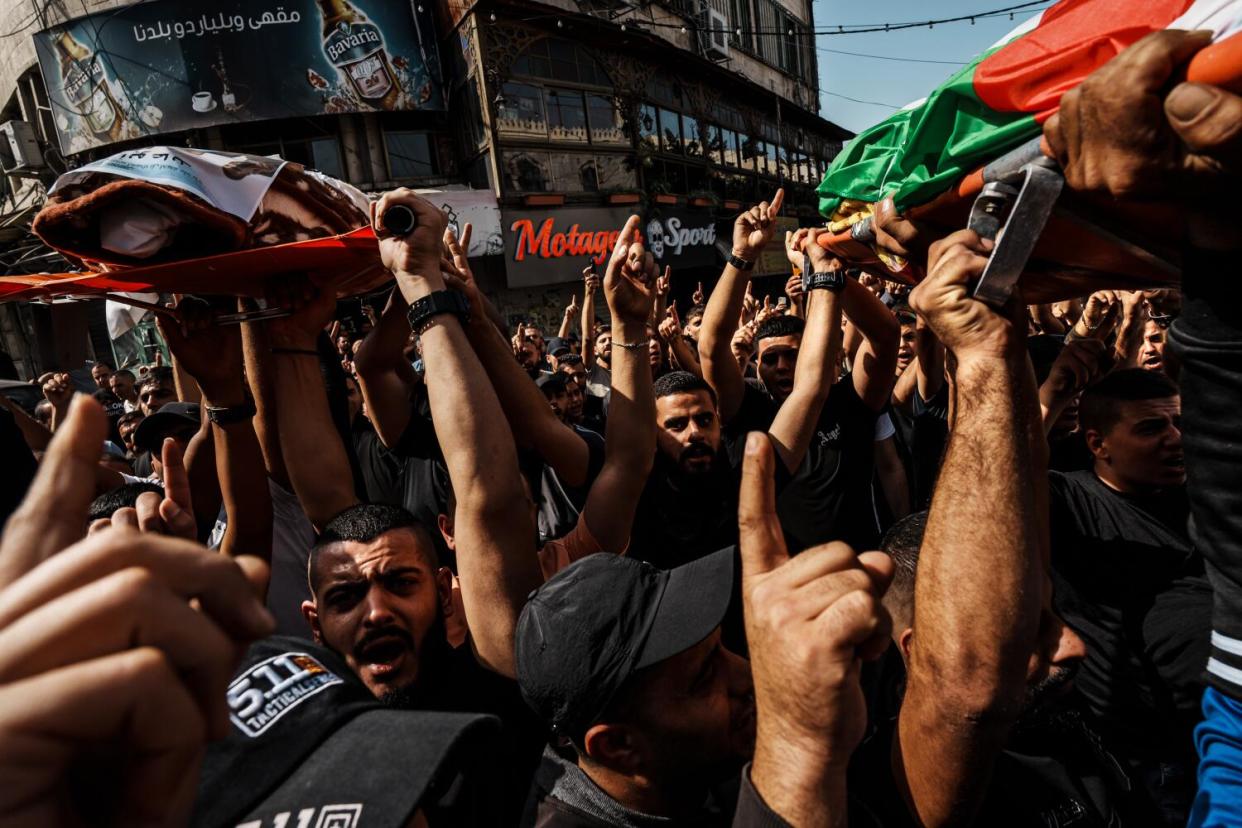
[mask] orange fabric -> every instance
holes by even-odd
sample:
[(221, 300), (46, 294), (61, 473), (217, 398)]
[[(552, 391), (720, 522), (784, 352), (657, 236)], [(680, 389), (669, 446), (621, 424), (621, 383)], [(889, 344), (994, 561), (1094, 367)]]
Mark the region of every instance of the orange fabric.
[(1056, 108), (1063, 94), (1076, 86), (1089, 74), (1148, 33), (1164, 28), (1192, 5), (1193, 0), (1110, 0), (1092, 0), (1088, 2), (1060, 2), (1045, 11), (1036, 28), (988, 56), (977, 66), (972, 80), (974, 91), (986, 106), (999, 112), (1045, 113)]
[(141, 292), (151, 290), (209, 295), (264, 296), (266, 279), (277, 274), (306, 273), (316, 285), (333, 287), (340, 297), (358, 294), (380, 286), (391, 278), (381, 264), (375, 235), (369, 226), (340, 235), (268, 247), (254, 248), (196, 259), (114, 270), (104, 273), (72, 273), (0, 276), (0, 300), (28, 299), (119, 291)]

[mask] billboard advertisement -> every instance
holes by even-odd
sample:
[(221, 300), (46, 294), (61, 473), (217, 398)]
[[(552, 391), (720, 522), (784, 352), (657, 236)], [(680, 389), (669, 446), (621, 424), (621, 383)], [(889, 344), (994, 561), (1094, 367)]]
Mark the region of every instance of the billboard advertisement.
[(65, 155), (139, 137), (229, 123), (324, 114), (393, 110), (444, 109), (444, 102), (430, 3), (366, 0), (243, 0), (154, 0), (77, 19), (35, 34), (36, 51), (56, 122), (61, 150)]

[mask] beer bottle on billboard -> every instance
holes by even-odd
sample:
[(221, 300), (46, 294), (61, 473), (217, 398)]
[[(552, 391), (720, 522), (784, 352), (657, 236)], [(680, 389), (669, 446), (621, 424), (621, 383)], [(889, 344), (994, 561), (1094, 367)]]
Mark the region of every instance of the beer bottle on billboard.
[(323, 49), (328, 59), (348, 80), (351, 86), (363, 101), (378, 109), (395, 110), (402, 91), (395, 72), (391, 65), (380, 29), (347, 0), (317, 0), (323, 19)]
[(73, 109), (84, 119), (90, 131), (102, 141), (109, 142), (121, 140), (125, 119), (120, 107), (113, 95), (108, 77), (101, 63), (90, 49), (78, 41), (67, 30), (61, 32), (54, 42), (59, 59), (59, 68), (65, 95)]

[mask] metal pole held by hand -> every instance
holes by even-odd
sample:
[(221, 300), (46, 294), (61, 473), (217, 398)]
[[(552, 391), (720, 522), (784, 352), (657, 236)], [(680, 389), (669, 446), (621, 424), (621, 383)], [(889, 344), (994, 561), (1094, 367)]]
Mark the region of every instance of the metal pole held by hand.
[(418, 225), (417, 217), (413, 210), (404, 205), (398, 204), (388, 207), (384, 212), (382, 219), (383, 228), (390, 234), (394, 236), (405, 236), (412, 232)]

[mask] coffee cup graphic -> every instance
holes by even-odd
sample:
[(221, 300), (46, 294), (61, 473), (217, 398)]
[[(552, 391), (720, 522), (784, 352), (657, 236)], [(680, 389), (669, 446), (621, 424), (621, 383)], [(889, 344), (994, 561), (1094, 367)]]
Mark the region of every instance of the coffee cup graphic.
[(216, 104), (213, 95), (209, 92), (204, 91), (196, 93), (192, 96), (192, 108), (197, 112), (203, 113), (208, 112), (215, 108)]

